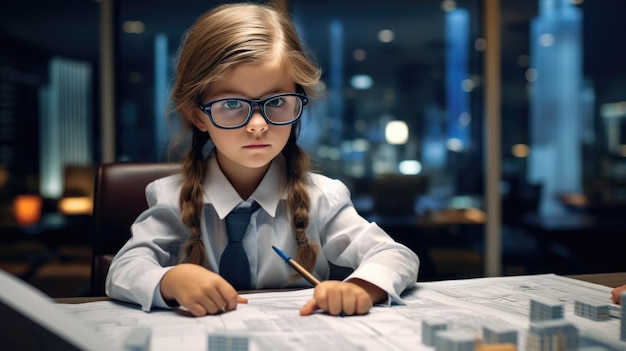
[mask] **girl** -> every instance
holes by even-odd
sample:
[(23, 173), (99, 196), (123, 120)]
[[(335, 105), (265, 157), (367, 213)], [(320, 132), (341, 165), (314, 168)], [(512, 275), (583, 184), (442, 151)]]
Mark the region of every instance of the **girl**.
[[(342, 182), (309, 172), (309, 159), (296, 142), (299, 130), (299, 117), (319, 83), (320, 71), (306, 56), (294, 28), (287, 17), (268, 5), (246, 3), (222, 5), (200, 17), (187, 33), (180, 50), (171, 99), (175, 110), (191, 134), (191, 147), (184, 160), (182, 173), (152, 182), (145, 190), (150, 208), (140, 215), (132, 226), (132, 237), (114, 258), (107, 277), (106, 292), (113, 298), (140, 304), (142, 308), (183, 306), (196, 316), (231, 311), (246, 300), (238, 296), (236, 289), (307, 287), (309, 283), (297, 276), (273, 250), (273, 246), (280, 248), (320, 279), (329, 279), (330, 263), (355, 269), (344, 281), (324, 281), (315, 287), (312, 299), (301, 308), (300, 314), (308, 315), (319, 309), (333, 315), (365, 314), (376, 303), (402, 303), (399, 294), (416, 282), (419, 260), (411, 250), (391, 239), (383, 230), (358, 215), (351, 202), (348, 190)], [(243, 259), (229, 252), (228, 213), (258, 206), (245, 226), (245, 236), (236, 245), (245, 250)], [(246, 268), (225, 280), (226, 272), (242, 263)]]

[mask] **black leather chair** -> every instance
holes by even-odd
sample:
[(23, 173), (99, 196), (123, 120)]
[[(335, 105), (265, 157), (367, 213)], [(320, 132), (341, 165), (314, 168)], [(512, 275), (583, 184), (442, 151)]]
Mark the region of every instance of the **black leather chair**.
[(104, 285), (109, 267), (113, 257), (130, 237), (130, 227), (138, 215), (148, 207), (145, 197), (145, 186), (153, 180), (173, 174), (181, 171), (181, 164), (173, 163), (144, 162), (140, 163), (128, 162), (108, 163), (99, 165), (96, 175), (95, 182), (93, 218), (92, 256), (91, 269), (91, 289), (90, 293), (94, 296), (105, 296)]

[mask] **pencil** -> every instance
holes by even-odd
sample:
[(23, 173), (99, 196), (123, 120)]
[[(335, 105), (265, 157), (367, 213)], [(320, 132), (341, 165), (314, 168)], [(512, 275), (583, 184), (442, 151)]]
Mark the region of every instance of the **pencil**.
[[(314, 286), (316, 286), (321, 282), (316, 278), (309, 272), (297, 262), (294, 260), (282, 250), (274, 246), (271, 246), (279, 256), (284, 259), (286, 263), (287, 263), (297, 272)], [(345, 317), (345, 313), (342, 311), (339, 316), (341, 317)]]
[(280, 257), (284, 259), (286, 263), (288, 263), (293, 269), (314, 286), (318, 285), (321, 282), (316, 278), (309, 272), (297, 262), (294, 260), (282, 250), (274, 246), (272, 247)]

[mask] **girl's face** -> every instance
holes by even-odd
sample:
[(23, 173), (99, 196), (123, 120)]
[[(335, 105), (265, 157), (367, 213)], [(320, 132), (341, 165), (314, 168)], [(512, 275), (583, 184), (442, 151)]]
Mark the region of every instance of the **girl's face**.
[[(206, 115), (199, 108), (193, 111), (192, 121), (199, 130), (208, 132), (212, 141), (215, 145), (218, 161), (222, 170), (229, 179), (233, 177), (240, 177), (244, 174), (264, 174), (272, 159), (280, 153), (286, 144), (292, 129), (292, 125), (277, 126), (268, 124), (257, 107), (248, 123), (243, 127), (236, 129), (221, 129), (214, 126)], [(295, 84), (284, 66), (272, 64), (241, 64), (233, 69), (224, 79), (214, 83), (201, 101), (205, 103), (217, 99), (230, 97), (250, 99), (262, 99), (280, 93), (295, 93)]]

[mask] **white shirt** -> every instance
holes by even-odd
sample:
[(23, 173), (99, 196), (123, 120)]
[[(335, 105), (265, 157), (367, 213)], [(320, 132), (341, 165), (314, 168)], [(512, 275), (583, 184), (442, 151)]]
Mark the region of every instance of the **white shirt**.
[[(345, 279), (358, 278), (374, 284), (387, 292), (389, 297), (387, 303), (403, 304), (400, 294), (417, 280), (419, 260), (414, 252), (395, 241), (379, 227), (360, 216), (353, 206), (348, 188), (341, 182), (318, 174), (310, 173), (306, 186), (310, 197), (309, 224), (306, 230), (307, 237), (321, 248), (313, 274), (320, 280), (329, 279), (330, 263), (355, 270)], [(106, 294), (113, 298), (139, 304), (147, 312), (153, 306), (168, 308), (160, 295), (159, 284), (164, 274), (179, 262), (179, 252), (191, 233), (180, 220), (179, 196), (183, 179), (181, 173), (156, 180), (146, 186), (146, 195), (149, 208), (139, 216), (131, 227), (132, 236), (117, 254), (110, 267), (106, 282)], [(311, 287), (303, 278), (290, 282), (294, 272), (271, 247), (276, 246), (295, 259), (296, 241), (288, 211), (283, 158), (279, 156), (273, 162), (258, 187), (248, 200), (258, 202), (261, 208), (253, 214), (243, 240), (243, 245), (249, 260), (253, 289)], [(244, 202), (221, 171), (216, 159), (213, 155), (209, 160), (209, 168), (204, 183), (205, 194), (201, 228), (203, 241), (207, 251), (208, 269), (218, 273), (220, 257), (228, 242), (224, 219), (233, 209)]]

